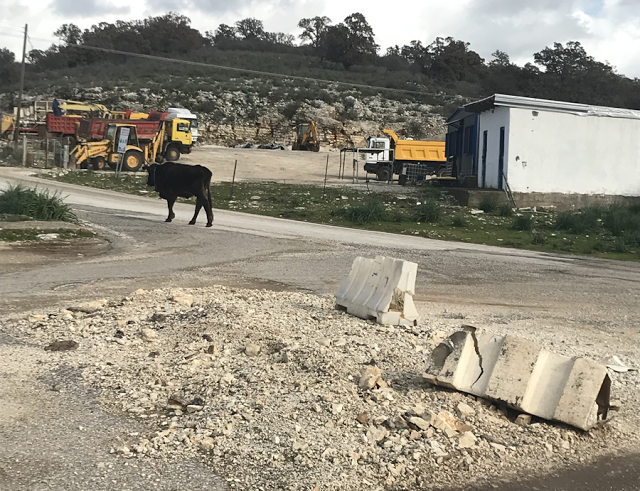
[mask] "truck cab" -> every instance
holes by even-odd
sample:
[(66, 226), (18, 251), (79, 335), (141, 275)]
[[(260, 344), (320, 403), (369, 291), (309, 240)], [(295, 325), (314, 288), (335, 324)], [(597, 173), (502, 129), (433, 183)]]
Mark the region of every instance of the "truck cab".
[(167, 111), (165, 118), (167, 120), (178, 118), (189, 121), (190, 125), (190, 129), (193, 143), (197, 142), (198, 138), (198, 124), (197, 115), (188, 110), (189, 109), (170, 107)]

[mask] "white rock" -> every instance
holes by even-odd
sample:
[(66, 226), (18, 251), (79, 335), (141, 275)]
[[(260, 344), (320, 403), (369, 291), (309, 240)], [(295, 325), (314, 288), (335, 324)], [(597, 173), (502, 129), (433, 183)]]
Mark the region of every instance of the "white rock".
[(186, 307), (192, 307), (193, 303), (193, 295), (177, 292), (179, 293), (175, 293), (172, 297), (172, 301), (180, 305), (182, 305)]
[(361, 375), (359, 382), (359, 387), (364, 390), (371, 389), (376, 386), (377, 380), (381, 378), (382, 372), (380, 369), (374, 366), (367, 366)]
[(457, 411), (461, 418), (465, 419), (466, 418), (474, 416), (476, 412), (472, 407), (467, 404), (463, 402), (461, 402), (456, 406)]
[(256, 356), (260, 353), (261, 349), (262, 348), (258, 345), (254, 344), (248, 344), (245, 348), (245, 354), (248, 356), (252, 357)]
[(33, 314), (28, 317), (29, 322), (35, 323), (44, 321), (48, 319), (48, 315), (44, 314)]
[(152, 342), (156, 340), (158, 336), (158, 332), (154, 330), (149, 328), (146, 328), (141, 330), (141, 336), (144, 341), (148, 342)]
[(468, 431), (463, 434), (459, 439), (458, 444), (459, 442), (459, 448), (471, 448), (475, 446), (476, 439), (475, 435), (471, 432)]

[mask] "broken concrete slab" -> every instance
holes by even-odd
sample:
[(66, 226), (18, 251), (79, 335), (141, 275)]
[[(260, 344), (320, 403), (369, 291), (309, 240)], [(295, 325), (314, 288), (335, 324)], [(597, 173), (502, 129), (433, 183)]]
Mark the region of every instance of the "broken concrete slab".
[(588, 359), (579, 357), (568, 357), (549, 352), (534, 342), (526, 339), (508, 335), (498, 336), (487, 333), (478, 333), (472, 326), (464, 326), (463, 331), (456, 332), (433, 350), (431, 364), (425, 376), (426, 380), (434, 384), (451, 388), (489, 399), (504, 402), (514, 409), (546, 419), (561, 421), (584, 430), (590, 429), (600, 421), (606, 420), (609, 403), (611, 381), (605, 366)]
[(413, 302), (417, 269), (417, 263), (381, 256), (377, 256), (374, 260), (356, 256), (349, 274), (342, 282), (336, 293), (336, 308), (343, 310), (352, 315), (386, 325), (417, 325), (418, 314)]

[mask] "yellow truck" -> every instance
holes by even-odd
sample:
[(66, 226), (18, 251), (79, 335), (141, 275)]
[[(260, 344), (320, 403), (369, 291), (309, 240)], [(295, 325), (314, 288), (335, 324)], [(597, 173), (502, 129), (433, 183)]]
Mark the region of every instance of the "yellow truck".
[(108, 166), (115, 169), (120, 157), (117, 147), (121, 132), (123, 128), (129, 128), (129, 134), (126, 149), (123, 157), (122, 170), (134, 172), (139, 170), (144, 164), (163, 160), (165, 158), (170, 159), (174, 155), (170, 155), (173, 141), (167, 141), (170, 132), (172, 138), (177, 138), (183, 142), (186, 148), (190, 149), (192, 145), (191, 134), (188, 121), (172, 120), (166, 126), (164, 121), (146, 122), (156, 124), (156, 131), (151, 138), (139, 138), (139, 129), (148, 130), (147, 126), (140, 126), (140, 122), (118, 123), (117, 119), (103, 127), (103, 139), (99, 141), (79, 141), (70, 154), (70, 167), (92, 168), (96, 170), (102, 170)]
[(367, 148), (376, 149), (376, 152), (367, 153), (364, 168), (366, 172), (376, 174), (378, 180), (383, 181), (391, 180), (394, 174), (400, 174), (404, 164), (426, 164), (430, 174), (441, 177), (446, 170), (445, 142), (416, 140), (401, 140), (395, 132), (388, 129), (383, 129), (384, 136), (369, 137)]

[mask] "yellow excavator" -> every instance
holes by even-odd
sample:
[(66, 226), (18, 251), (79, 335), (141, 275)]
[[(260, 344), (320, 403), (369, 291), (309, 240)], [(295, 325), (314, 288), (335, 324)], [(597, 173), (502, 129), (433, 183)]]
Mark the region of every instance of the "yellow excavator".
[(165, 160), (177, 160), (174, 156), (179, 144), (180, 152), (189, 153), (192, 146), (192, 138), (188, 121), (177, 119), (171, 120), (171, 125), (166, 125), (164, 121), (157, 121), (157, 130), (152, 139), (138, 139), (138, 127), (134, 124), (118, 123), (117, 119), (112, 123), (107, 124), (104, 130), (104, 139), (100, 141), (79, 141), (70, 154), (70, 166), (75, 167), (91, 167), (95, 170), (103, 170), (108, 166), (115, 169), (120, 157), (117, 148), (122, 129), (129, 128), (129, 134), (122, 164), (122, 170), (133, 172), (137, 171), (146, 163)]
[(6, 139), (10, 139), (12, 134), (15, 122), (13, 116), (6, 114), (2, 114), (0, 121), (0, 138)]
[(319, 141), (317, 127), (314, 121), (310, 121), (309, 123), (303, 123), (298, 125), (296, 129), (296, 139), (292, 146), (292, 150), (302, 150), (318, 152), (320, 148), (320, 143)]

